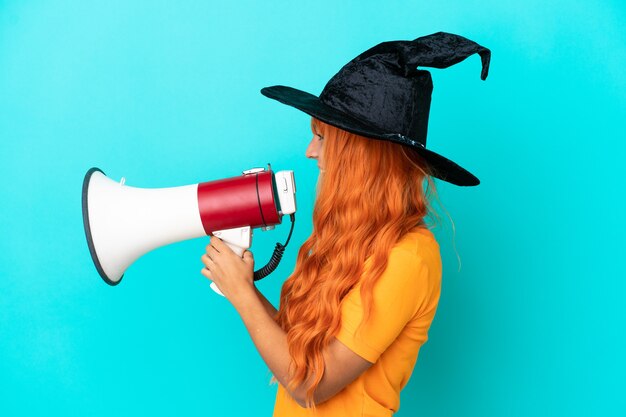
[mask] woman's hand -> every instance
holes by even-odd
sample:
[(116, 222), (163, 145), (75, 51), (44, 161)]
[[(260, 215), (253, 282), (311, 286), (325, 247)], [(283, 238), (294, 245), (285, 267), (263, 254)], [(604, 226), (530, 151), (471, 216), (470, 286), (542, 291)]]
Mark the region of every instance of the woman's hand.
[(214, 282), (222, 293), (232, 304), (236, 306), (239, 299), (243, 299), (250, 295), (250, 291), (254, 293), (254, 283), (253, 279), (254, 271), (254, 260), (253, 255), (250, 251), (245, 250), (242, 257), (238, 256), (232, 249), (216, 236), (210, 236), (210, 243), (206, 248), (206, 253), (202, 255), (201, 259), (205, 266), (200, 272), (210, 280)]

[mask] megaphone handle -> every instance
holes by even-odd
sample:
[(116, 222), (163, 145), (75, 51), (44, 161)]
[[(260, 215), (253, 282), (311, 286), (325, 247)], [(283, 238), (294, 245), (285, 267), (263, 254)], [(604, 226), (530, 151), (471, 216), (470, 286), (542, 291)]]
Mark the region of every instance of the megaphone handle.
[(213, 291), (222, 296), (224, 296), (223, 294), (218, 288), (214, 282), (213, 281), (210, 285), (210, 288), (214, 290)]
[[(230, 247), (238, 256), (242, 257), (243, 253), (246, 248), (241, 247), (225, 239), (223, 239), (224, 243)], [(209, 285), (216, 293), (222, 296), (224, 296), (222, 292), (218, 289), (217, 285), (213, 282)], [(247, 230), (243, 230), (244, 235), (247, 232), (249, 233), (250, 228), (248, 226)], [(218, 232), (214, 232), (213, 234), (221, 238), (223, 238), (222, 237), (218, 235)], [(251, 241), (251, 236), (249, 238)]]

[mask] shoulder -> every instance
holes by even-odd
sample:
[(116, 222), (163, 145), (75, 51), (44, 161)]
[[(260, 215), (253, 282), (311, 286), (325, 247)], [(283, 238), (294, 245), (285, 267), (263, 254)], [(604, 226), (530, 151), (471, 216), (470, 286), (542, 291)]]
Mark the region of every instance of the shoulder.
[[(439, 246), (432, 232), (424, 228), (416, 228), (406, 234), (393, 246), (388, 255), (387, 265), (383, 273), (379, 278), (375, 287), (384, 292), (383, 288), (393, 291), (400, 291), (437, 286), (441, 278), (441, 262)], [(364, 265), (368, 271), (371, 266), (372, 258), (368, 257)]]
[(415, 229), (403, 236), (400, 240), (392, 249), (389, 256), (387, 269), (383, 279), (392, 281), (406, 290), (414, 291), (418, 290), (430, 292), (441, 284), (442, 267), (441, 262), (440, 249), (433, 233), (427, 229), (420, 228), (420, 230)]
[(398, 263), (411, 263), (420, 265), (430, 269), (436, 270), (440, 268), (441, 264), (440, 247), (434, 235), (429, 229), (423, 228), (417, 228), (404, 235), (396, 245), (392, 249), (390, 255), (389, 260)]
[(433, 233), (428, 228), (420, 227), (412, 230), (405, 234), (396, 245), (396, 248), (403, 248), (418, 253), (422, 253), (434, 250), (439, 251), (439, 245)]

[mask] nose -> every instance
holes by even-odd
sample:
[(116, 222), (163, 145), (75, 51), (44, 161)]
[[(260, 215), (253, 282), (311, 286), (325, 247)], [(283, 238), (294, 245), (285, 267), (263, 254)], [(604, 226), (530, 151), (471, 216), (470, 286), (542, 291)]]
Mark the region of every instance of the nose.
[(319, 145), (319, 141), (318, 141), (313, 137), (308, 146), (305, 154), (307, 158), (313, 159), (317, 159), (318, 157)]

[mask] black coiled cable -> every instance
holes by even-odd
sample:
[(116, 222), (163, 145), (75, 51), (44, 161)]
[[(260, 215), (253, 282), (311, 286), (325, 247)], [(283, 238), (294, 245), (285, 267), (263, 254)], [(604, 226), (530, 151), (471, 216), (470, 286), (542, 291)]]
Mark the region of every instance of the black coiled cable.
[(260, 280), (268, 275), (276, 269), (282, 258), (284, 252), (290, 240), (293, 230), (295, 222), (295, 215), (293, 212), (290, 216), (291, 224), (291, 228), (289, 233), (288, 238), (284, 245), (280, 243), (276, 243), (274, 251), (271, 258), (265, 266), (258, 270), (254, 272), (254, 281)]

